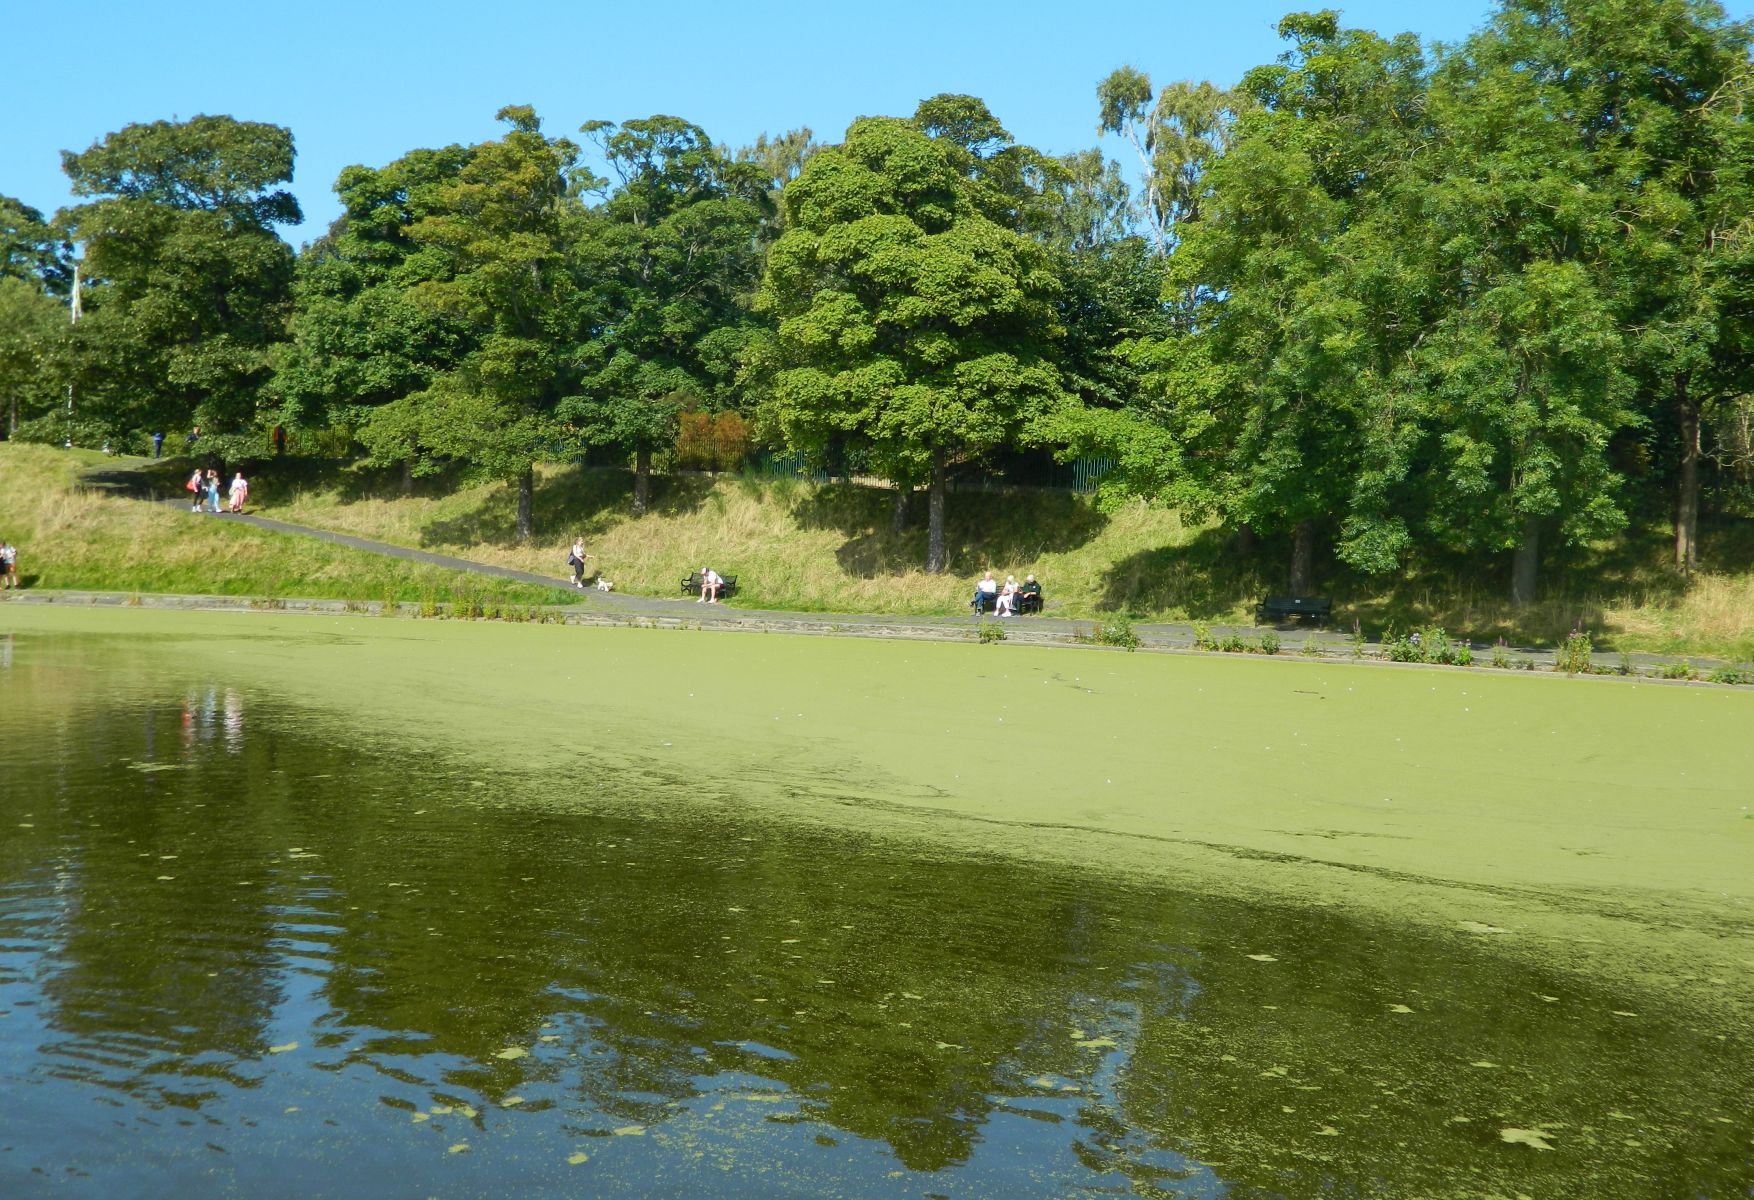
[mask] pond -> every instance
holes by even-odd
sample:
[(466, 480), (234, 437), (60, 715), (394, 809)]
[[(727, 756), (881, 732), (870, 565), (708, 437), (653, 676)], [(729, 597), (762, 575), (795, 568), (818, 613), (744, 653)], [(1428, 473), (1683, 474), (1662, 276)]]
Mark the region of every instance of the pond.
[(0, 1196), (483, 1196), (1232, 1197), (1748, 1196), (1754, 1179), (1746, 1090), (1754, 1071), (1746, 1030), (1656, 991), (1641, 995), (1501, 952), (1497, 943), (1314, 905), (1230, 899), (1053, 864), (780, 820), (769, 810), (692, 804), (683, 785), (643, 778), (636, 789), (483, 769), (438, 744), (359, 731), (345, 712), (312, 705), (140, 640), (21, 632), (0, 645)]

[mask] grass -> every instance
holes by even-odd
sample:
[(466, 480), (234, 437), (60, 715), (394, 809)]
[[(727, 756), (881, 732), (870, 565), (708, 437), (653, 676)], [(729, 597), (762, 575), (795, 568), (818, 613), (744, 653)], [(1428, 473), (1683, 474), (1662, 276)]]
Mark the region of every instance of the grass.
[[(1093, 620), (1121, 612), (1138, 619), (1249, 625), (1258, 598), (1280, 588), (1289, 546), (1267, 537), (1246, 554), (1212, 524), (1185, 522), (1174, 513), (1135, 504), (1108, 514), (1065, 492), (953, 492), (948, 507), (949, 573), (925, 574), (924, 498), (916, 495), (910, 521), (899, 533), (891, 530), (892, 493), (881, 488), (754, 477), (661, 477), (655, 480), (652, 512), (638, 521), (628, 515), (631, 483), (625, 472), (550, 466), (539, 473), (535, 510), (538, 541), (522, 546), (513, 535), (511, 491), (504, 485), (431, 480), (406, 495), (392, 475), (306, 460), (271, 472), (254, 494), (276, 517), (559, 576), (571, 534), (583, 533), (598, 569), (622, 591), (670, 596), (681, 576), (704, 563), (739, 575), (740, 603), (751, 607), (906, 614), (960, 613), (979, 571), (1037, 575), (1047, 587), (1050, 615)], [(1705, 529), (1705, 559), (1722, 567), (1684, 582), (1666, 566), (1667, 533), (1660, 525), (1600, 545), (1560, 550), (1549, 556), (1543, 601), (1518, 613), (1506, 603), (1508, 562), (1485, 574), (1465, 560), (1423, 564), (1392, 583), (1355, 576), (1329, 563), (1318, 588), (1335, 599), (1340, 628), (1357, 619), (1371, 632), (1436, 624), (1475, 641), (1553, 646), (1579, 626), (1593, 634), (1599, 650), (1685, 653), (1741, 661), (1754, 660), (1754, 522), (1742, 520)]]
[[(625, 593), (674, 596), (679, 578), (704, 563), (740, 576), (738, 603), (749, 608), (960, 615), (980, 571), (1037, 575), (1047, 589), (1048, 615), (1094, 621), (1119, 613), (1137, 620), (1250, 624), (1259, 597), (1282, 588), (1287, 542), (1265, 537), (1246, 553), (1215, 526), (1139, 504), (1101, 513), (1083, 498), (1052, 491), (956, 492), (948, 499), (948, 574), (925, 574), (925, 498), (917, 495), (904, 529), (891, 530), (893, 492), (855, 484), (821, 485), (755, 476), (661, 476), (654, 479), (652, 510), (641, 520), (630, 517), (631, 477), (624, 471), (555, 466), (539, 470), (534, 515), (538, 538), (526, 546), (514, 536), (512, 491), (503, 483), (471, 484), (458, 479), (425, 479), (405, 495), (397, 475), (328, 460), (292, 459), (254, 464), (251, 506), (278, 518), (562, 578), (570, 536), (583, 533), (595, 568)], [(1337, 628), (1359, 621), (1368, 632), (1437, 625), (1474, 642), (1555, 646), (1575, 627), (1590, 632), (1599, 651), (1641, 651), (1754, 662), (1754, 521), (1726, 519), (1703, 529), (1704, 560), (1715, 568), (1684, 581), (1667, 567), (1667, 527), (1655, 520), (1610, 543), (1557, 549), (1546, 557), (1542, 602), (1518, 612), (1507, 604), (1508, 564), (1439, 560), (1418, 564), (1393, 582), (1358, 576), (1331, 562), (1319, 566), (1317, 590), (1335, 599)], [(189, 568), (166, 571), (151, 557), (134, 564), (93, 564), (138, 590), (176, 590), (178, 576), (202, 569), (199, 555)], [(152, 476), (166, 493), (178, 491), (184, 463), (168, 459)], [(0, 446), (0, 451), (66, 462), (63, 451)], [(378, 585), (362, 585), (304, 595), (381, 595)], [(383, 565), (356, 568), (379, 579)]]
[(94, 452), (0, 442), (0, 537), (20, 547), (20, 576), (27, 587), (38, 588), (322, 599), (414, 601), (432, 597), (449, 604), (460, 597), (488, 595), (500, 602), (521, 604), (554, 603), (554, 591), (409, 563), (300, 537), (271, 533), (210, 516), (196, 516), (177, 507), (145, 503), (81, 482), (81, 473), (119, 463)]

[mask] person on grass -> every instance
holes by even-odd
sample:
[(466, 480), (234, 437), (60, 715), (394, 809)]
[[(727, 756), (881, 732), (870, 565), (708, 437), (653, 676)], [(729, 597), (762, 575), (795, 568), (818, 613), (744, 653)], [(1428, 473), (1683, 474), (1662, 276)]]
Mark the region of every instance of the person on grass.
[(205, 480), (205, 485), (209, 506), (212, 513), (217, 514), (222, 511), (220, 501), (221, 481), (216, 469), (210, 468), (206, 471)]
[(585, 563), (587, 559), (594, 557), (585, 553), (582, 535), (576, 535), (567, 559), (568, 565), (572, 568), (574, 586), (581, 590), (585, 590), (583, 581), (585, 570)]
[(197, 467), (186, 484), (186, 488), (191, 494), (192, 503), (191, 512), (201, 512), (202, 495), (204, 488), (204, 478), (202, 470)]
[(708, 567), (703, 566), (700, 571), (700, 595), (696, 602), (717, 603), (724, 581), (719, 574)]
[(17, 573), (17, 548), (8, 542), (0, 540), (0, 584), (3, 584), (5, 590), (12, 590), (20, 586)]

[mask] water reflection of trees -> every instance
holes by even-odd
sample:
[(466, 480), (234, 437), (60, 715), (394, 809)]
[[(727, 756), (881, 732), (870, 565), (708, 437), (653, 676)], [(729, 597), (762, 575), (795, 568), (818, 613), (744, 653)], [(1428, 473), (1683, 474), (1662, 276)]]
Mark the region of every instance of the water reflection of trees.
[[(441, 758), (366, 752), (304, 715), (248, 710), (243, 697), (202, 686), (153, 703), (91, 708), (44, 728), (40, 771), (5, 804), (38, 817), (29, 840), (0, 844), (0, 882), (16, 895), (29, 883), (49, 966), (39, 984), (57, 1040), (47, 1050), (62, 1075), (162, 1104), (202, 1108), (222, 1089), (253, 1086), (295, 989), (309, 991), (327, 1069), (375, 1071), (389, 1093), (497, 1102), (537, 1086), (555, 1091), (569, 1127), (586, 1132), (664, 1123), (683, 1105), (730, 1086), (779, 1089), (791, 1100), (770, 1117), (886, 1144), (908, 1169), (937, 1172), (973, 1162), (1013, 1117), (1039, 1123), (1038, 1153), (1150, 1194), (1214, 1165), (1230, 1195), (1471, 1195), (1591, 1178), (1598, 1196), (1647, 1194), (1655, 1171), (1678, 1193), (1708, 1194), (1739, 1170), (1734, 1132), (1710, 1117), (1733, 1112), (1748, 1048), (1652, 1010), (1631, 1037), (1608, 1001), (1580, 998), (1562, 976), (1508, 969), (1477, 941), (1371, 929), (1320, 911), (1256, 907), (1103, 884), (1023, 864), (941, 859), (917, 850), (705, 816), (559, 813), (446, 773)], [(1499, 1142), (1502, 1126), (1562, 1126), (1549, 1156)], [(1610, 1125), (1612, 1109), (1639, 1114), (1639, 1148)], [(61, 902), (43, 881), (54, 863)]]

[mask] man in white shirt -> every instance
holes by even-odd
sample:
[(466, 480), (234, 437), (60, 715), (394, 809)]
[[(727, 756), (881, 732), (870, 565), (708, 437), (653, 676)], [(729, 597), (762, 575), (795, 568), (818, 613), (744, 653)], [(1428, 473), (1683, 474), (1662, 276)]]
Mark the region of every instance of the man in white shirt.
[(988, 570), (976, 586), (976, 590), (972, 603), (978, 616), (992, 610), (996, 605), (998, 593), (998, 584), (992, 571)]
[(723, 579), (718, 573), (703, 565), (700, 571), (701, 582), (700, 589), (700, 595), (696, 602), (716, 603), (723, 586)]

